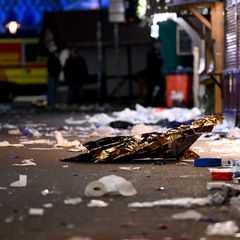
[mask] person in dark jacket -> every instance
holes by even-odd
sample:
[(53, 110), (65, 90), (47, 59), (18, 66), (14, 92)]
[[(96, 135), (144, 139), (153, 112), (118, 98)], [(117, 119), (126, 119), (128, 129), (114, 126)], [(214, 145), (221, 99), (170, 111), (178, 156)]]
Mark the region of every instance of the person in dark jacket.
[(148, 51), (147, 56), (147, 63), (146, 80), (147, 88), (146, 101), (146, 105), (150, 106), (157, 105), (162, 105), (164, 104), (165, 92), (165, 85), (164, 78), (162, 74), (163, 58), (162, 60), (160, 49), (161, 51), (161, 43), (162, 42), (155, 40), (153, 44), (153, 47)]
[(50, 108), (54, 108), (55, 106), (56, 101), (57, 89), (59, 81), (59, 76), (62, 69), (61, 64), (59, 57), (59, 53), (57, 50), (57, 49), (52, 52), (50, 52), (47, 63), (48, 77), (48, 88), (47, 99), (48, 107)]
[(88, 74), (88, 70), (87, 65), (84, 58), (80, 55), (79, 50), (76, 48), (71, 49), (71, 50), (69, 58), (66, 61), (64, 68), (64, 74), (65, 80), (68, 86), (68, 103), (69, 105), (76, 104), (80, 104), (81, 102), (82, 89), (83, 85), (86, 81)]

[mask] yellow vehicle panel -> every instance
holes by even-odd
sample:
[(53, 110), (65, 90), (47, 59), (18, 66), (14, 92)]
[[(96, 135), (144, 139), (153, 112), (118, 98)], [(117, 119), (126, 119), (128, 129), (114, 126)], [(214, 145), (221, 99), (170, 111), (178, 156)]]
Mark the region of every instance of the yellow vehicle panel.
[(47, 72), (46, 68), (6, 68), (0, 70), (0, 81), (6, 81), (10, 83), (21, 84), (19, 85), (34, 84), (47, 84)]

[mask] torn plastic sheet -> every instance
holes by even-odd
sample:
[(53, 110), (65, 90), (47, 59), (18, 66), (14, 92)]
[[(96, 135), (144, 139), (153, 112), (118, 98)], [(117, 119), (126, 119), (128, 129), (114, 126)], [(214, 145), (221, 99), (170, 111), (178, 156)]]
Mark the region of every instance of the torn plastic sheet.
[(84, 193), (86, 196), (91, 197), (98, 197), (106, 195), (113, 194), (125, 196), (132, 196), (136, 194), (137, 192), (135, 188), (133, 186), (131, 182), (122, 177), (114, 175), (110, 175), (100, 178), (99, 180), (90, 182), (86, 187)]
[(30, 208), (28, 212), (29, 215), (32, 216), (43, 216), (44, 215), (44, 211), (46, 211), (42, 208)]
[(69, 205), (77, 205), (81, 203), (82, 201), (82, 199), (78, 197), (76, 198), (67, 198), (64, 200), (64, 204)]
[(95, 162), (114, 161), (125, 161), (135, 159), (142, 159), (147, 157), (152, 158), (178, 159), (182, 157), (187, 158), (193, 158), (199, 156), (188, 149), (204, 132), (210, 132), (215, 125), (222, 121), (222, 117), (218, 116), (206, 116), (206, 117), (196, 120), (190, 125), (183, 126), (166, 131), (162, 133), (155, 132), (131, 136), (121, 136), (105, 138), (83, 144), (89, 151), (88, 153), (64, 160), (65, 161), (91, 161)]
[(182, 198), (166, 199), (149, 202), (135, 202), (128, 204), (128, 207), (133, 208), (151, 208), (159, 206), (160, 207), (174, 207), (185, 208), (200, 207), (210, 205), (218, 205), (222, 204), (225, 200), (225, 196), (219, 194), (215, 194), (213, 195), (208, 195), (207, 197), (201, 198)]
[(104, 201), (100, 200), (93, 199), (86, 205), (89, 207), (101, 207), (99, 208), (103, 207), (107, 207), (109, 204)]
[(25, 159), (20, 162), (22, 163), (17, 163), (11, 165), (13, 166), (34, 166), (38, 165), (35, 163), (33, 159)]
[(4, 142), (0, 142), (0, 147), (24, 147), (24, 145), (22, 144), (11, 144), (7, 141), (2, 141)]
[(238, 232), (239, 228), (236, 222), (234, 221), (228, 221), (224, 222), (220, 222), (213, 224), (209, 224), (207, 228), (206, 233), (209, 236), (233, 236)]
[(9, 187), (26, 187), (27, 185), (27, 175), (19, 175), (19, 180), (15, 181), (9, 185), (11, 186)]
[(172, 214), (172, 218), (176, 220), (195, 220), (197, 221), (201, 219), (202, 215), (202, 214), (194, 210), (190, 210), (183, 212), (174, 214), (173, 216)]

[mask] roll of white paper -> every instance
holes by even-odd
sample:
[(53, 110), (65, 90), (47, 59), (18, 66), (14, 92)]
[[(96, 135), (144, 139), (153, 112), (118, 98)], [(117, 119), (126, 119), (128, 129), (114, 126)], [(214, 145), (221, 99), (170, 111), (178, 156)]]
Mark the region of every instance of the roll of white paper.
[(105, 185), (102, 183), (98, 181), (93, 181), (89, 183), (86, 187), (84, 192), (85, 196), (90, 197), (99, 197), (104, 195), (108, 192)]

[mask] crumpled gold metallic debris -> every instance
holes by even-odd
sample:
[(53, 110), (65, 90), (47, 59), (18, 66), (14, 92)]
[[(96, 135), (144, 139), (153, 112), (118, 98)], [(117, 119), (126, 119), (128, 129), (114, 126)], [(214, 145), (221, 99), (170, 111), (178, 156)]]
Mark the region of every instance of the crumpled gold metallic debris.
[(207, 116), (193, 121), (191, 125), (183, 125), (179, 127), (168, 130), (162, 133), (155, 132), (132, 136), (125, 136), (109, 137), (94, 141), (85, 143), (84, 145), (88, 150), (90, 152), (71, 158), (63, 160), (65, 161), (78, 161), (101, 162), (121, 161), (121, 162), (146, 158), (150, 159), (157, 158), (170, 159), (191, 158), (197, 157), (197, 155), (189, 149), (192, 144), (204, 133), (211, 132), (214, 126), (222, 122), (223, 118), (222, 116)]

